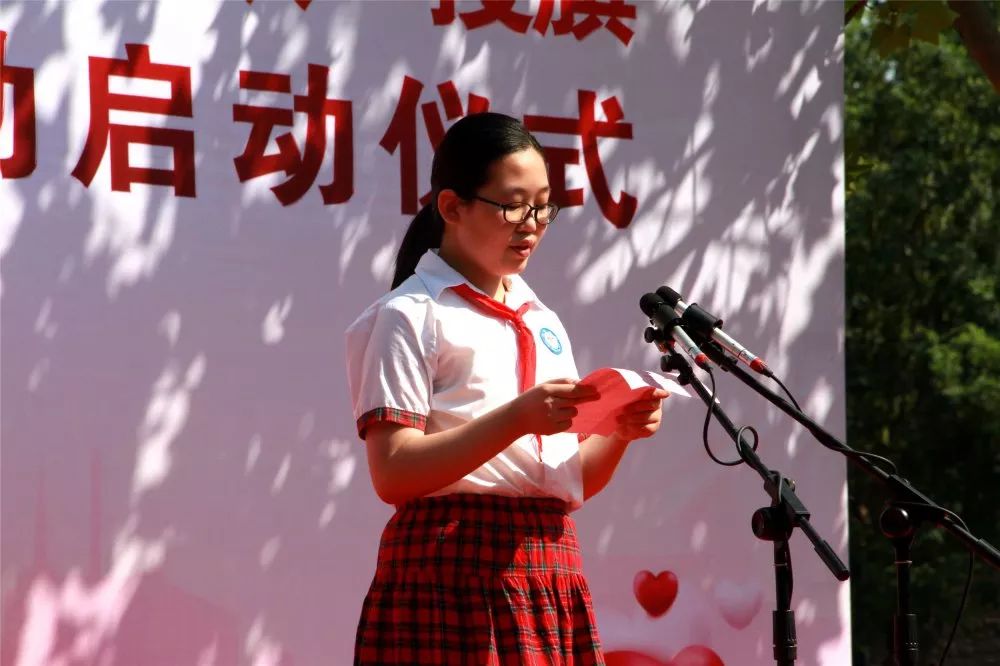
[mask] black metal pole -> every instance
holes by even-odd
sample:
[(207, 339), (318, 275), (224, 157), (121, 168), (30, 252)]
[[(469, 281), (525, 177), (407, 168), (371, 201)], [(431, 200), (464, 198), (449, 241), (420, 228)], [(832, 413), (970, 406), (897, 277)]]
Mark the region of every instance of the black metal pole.
[[(753, 514), (752, 525), (754, 535), (761, 539), (773, 541), (773, 554), (776, 606), (772, 614), (772, 627), (773, 657), (779, 665), (792, 664), (797, 657), (797, 640), (794, 613), (791, 609), (791, 604), (794, 582), (790, 550), (788, 543), (793, 527), (787, 513), (781, 510), (781, 506), (773, 505), (758, 510)], [(778, 483), (791, 483), (786, 479), (781, 479)]]
[(792, 572), (790, 551), (787, 540), (774, 541), (774, 559), (777, 605), (772, 614), (772, 631), (774, 643), (773, 647), (774, 657), (778, 665), (793, 664), (797, 656), (797, 641), (794, 616), (794, 611), (790, 608), (792, 592)]
[(694, 374), (690, 364), (661, 337), (657, 337), (657, 329), (647, 329), (646, 338), (648, 342), (656, 342), (665, 355), (661, 362), (663, 371), (677, 370), (681, 385), (690, 385), (710, 410), (725, 431), (735, 442), (741, 458), (764, 479), (764, 487), (772, 499), (772, 505), (755, 511), (751, 522), (754, 534), (760, 539), (774, 541), (774, 560), (776, 607), (772, 615), (772, 637), (774, 658), (779, 666), (793, 666), (797, 655), (797, 643), (794, 614), (791, 605), (793, 578), (788, 540), (794, 527), (799, 526), (813, 543), (817, 553), (839, 580), (847, 580), (848, 571), (829, 545), (819, 537), (809, 522), (809, 512), (794, 493), (794, 484), (778, 472), (767, 468), (704, 385)]
[(911, 612), (910, 601), (910, 573), (912, 565), (910, 550), (916, 531), (916, 522), (905, 509), (890, 503), (880, 516), (880, 529), (889, 539), (894, 548), (897, 585), (897, 608), (892, 620), (891, 653), (893, 663), (897, 666), (916, 666), (919, 652), (917, 633), (917, 615)]

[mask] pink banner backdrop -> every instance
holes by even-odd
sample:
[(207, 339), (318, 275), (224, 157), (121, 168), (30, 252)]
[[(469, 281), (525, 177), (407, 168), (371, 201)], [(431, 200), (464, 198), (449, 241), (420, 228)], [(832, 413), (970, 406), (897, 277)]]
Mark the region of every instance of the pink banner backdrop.
[[(604, 366), (656, 370), (658, 356), (643, 340), (639, 296), (666, 283), (726, 319), (728, 331), (767, 359), (811, 415), (839, 436), (844, 432), (843, 323), (842, 7), (837, 3), (516, 0), (512, 2), (116, 2), (4, 2), (0, 8), (0, 252), (2, 256), (2, 665), (349, 664), (360, 604), (372, 575), (379, 532), (390, 514), (371, 489), (347, 394), (342, 333), (359, 312), (388, 288), (394, 251), (428, 187), (431, 149), (454, 119), (487, 108), (521, 117), (547, 147), (555, 198), (566, 206), (525, 277), (566, 323), (583, 374)], [(611, 485), (575, 514), (610, 664), (770, 665), (771, 546), (752, 537), (750, 514), (769, 502), (752, 470), (715, 466), (702, 449), (700, 400), (667, 400), (664, 426), (656, 437), (632, 445)], [(844, 462), (727, 374), (717, 373), (721, 400), (736, 422), (758, 428), (762, 458), (795, 479), (816, 527), (846, 559)], [(800, 664), (849, 664), (848, 585), (835, 582), (799, 534), (792, 541)], [(733, 458), (732, 443), (714, 426), (709, 439), (719, 456)]]

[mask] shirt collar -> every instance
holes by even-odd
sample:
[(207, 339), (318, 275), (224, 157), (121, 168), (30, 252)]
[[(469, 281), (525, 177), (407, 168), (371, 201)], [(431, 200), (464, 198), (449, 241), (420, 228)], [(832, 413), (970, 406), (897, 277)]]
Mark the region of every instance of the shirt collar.
[[(485, 293), (480, 289), (472, 284), (461, 274), (440, 257), (436, 248), (431, 248), (421, 257), (415, 270), (415, 274), (423, 283), (432, 299), (436, 301), (440, 299), (441, 294), (445, 289), (465, 283), (480, 293)], [(508, 288), (505, 305), (515, 310), (525, 303), (530, 301), (540, 308), (545, 308), (533, 291), (519, 275), (513, 274), (504, 278)]]

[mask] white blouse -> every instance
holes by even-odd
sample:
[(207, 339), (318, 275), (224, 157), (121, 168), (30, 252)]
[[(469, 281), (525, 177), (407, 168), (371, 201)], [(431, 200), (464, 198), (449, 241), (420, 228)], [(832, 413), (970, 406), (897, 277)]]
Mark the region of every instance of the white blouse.
[[(518, 395), (518, 354), (513, 324), (482, 313), (448, 287), (468, 282), (432, 249), (420, 259), (415, 274), (367, 308), (345, 333), (348, 377), (359, 435), (364, 438), (366, 426), (375, 421), (391, 421), (420, 429), (429, 434), (453, 428), (511, 401)], [(568, 433), (544, 436), (540, 462), (535, 435), (520, 437), (498, 455), (458, 481), (431, 494), (486, 493), (510, 496), (553, 497), (565, 500), (573, 510), (583, 504), (582, 474), (577, 435)], [(505, 304), (513, 310), (530, 303), (522, 319), (535, 336), (537, 384), (558, 378), (579, 378), (567, 333), (555, 313), (542, 303), (519, 275), (512, 275)]]

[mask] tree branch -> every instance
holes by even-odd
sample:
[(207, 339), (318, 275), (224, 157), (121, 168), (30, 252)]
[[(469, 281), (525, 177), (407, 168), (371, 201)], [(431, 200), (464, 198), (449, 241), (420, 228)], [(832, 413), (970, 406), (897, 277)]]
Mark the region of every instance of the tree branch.
[(845, 26), (851, 22), (867, 5), (867, 0), (856, 0), (847, 12), (845, 16)]
[(982, 70), (996, 91), (1000, 94), (1000, 33), (997, 29), (996, 22), (987, 6), (980, 0), (948, 0), (948, 7), (959, 15), (954, 22), (954, 27), (969, 54)]

